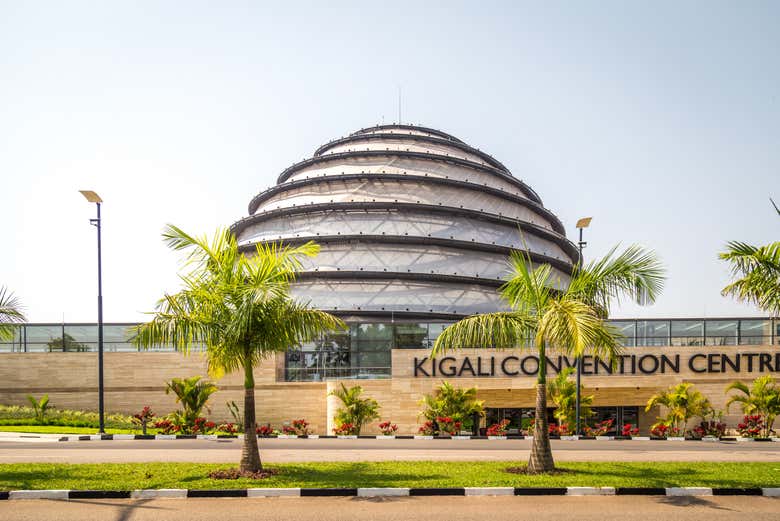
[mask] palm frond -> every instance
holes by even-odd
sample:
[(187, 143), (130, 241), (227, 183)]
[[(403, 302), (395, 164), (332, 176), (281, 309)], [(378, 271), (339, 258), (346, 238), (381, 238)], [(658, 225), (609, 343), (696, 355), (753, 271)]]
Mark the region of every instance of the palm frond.
[(727, 251), (719, 254), (719, 258), (729, 263), (732, 274), (737, 280), (724, 287), (721, 293), (725, 296), (731, 296), (743, 301), (753, 303), (761, 309), (775, 315), (780, 315), (780, 242), (771, 243), (765, 246), (758, 247), (739, 241), (732, 241), (727, 244)]
[(498, 349), (528, 347), (535, 332), (536, 320), (519, 312), (498, 312), (471, 316), (447, 327), (437, 338), (430, 354), (434, 357), (451, 349), (492, 347)]
[(599, 315), (594, 307), (584, 302), (575, 299), (568, 296), (552, 300), (539, 322), (536, 339), (537, 346), (543, 343), (578, 357), (590, 352), (602, 359), (614, 362), (621, 349), (619, 342), (620, 334)]
[(22, 311), (21, 301), (9, 290), (4, 286), (0, 286), (0, 340), (12, 340), (14, 336), (18, 324), (25, 322), (25, 317)]
[(607, 317), (611, 303), (619, 303), (622, 298), (629, 298), (641, 304), (651, 303), (655, 301), (663, 288), (665, 279), (665, 269), (655, 253), (634, 244), (617, 254), (617, 247), (610, 250), (607, 255), (582, 267), (575, 268), (569, 288), (568, 293), (583, 301), (599, 307), (602, 315)]

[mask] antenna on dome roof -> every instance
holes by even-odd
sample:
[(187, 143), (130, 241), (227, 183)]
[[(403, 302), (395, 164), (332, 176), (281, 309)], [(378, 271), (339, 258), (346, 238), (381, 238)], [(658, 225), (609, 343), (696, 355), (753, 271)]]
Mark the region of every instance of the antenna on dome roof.
[(400, 126), (402, 122), (401, 118), (402, 112), (402, 105), (401, 100), (402, 102), (401, 93), (401, 87), (402, 86), (398, 85), (398, 123)]

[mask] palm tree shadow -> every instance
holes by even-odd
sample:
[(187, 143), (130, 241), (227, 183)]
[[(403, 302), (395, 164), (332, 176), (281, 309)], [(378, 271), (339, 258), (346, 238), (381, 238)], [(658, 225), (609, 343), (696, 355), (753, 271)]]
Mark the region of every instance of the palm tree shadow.
[(718, 510), (734, 511), (734, 509), (715, 504), (711, 500), (696, 496), (663, 496), (658, 499), (659, 502), (668, 505), (680, 507), (687, 507), (694, 506), (705, 507)]

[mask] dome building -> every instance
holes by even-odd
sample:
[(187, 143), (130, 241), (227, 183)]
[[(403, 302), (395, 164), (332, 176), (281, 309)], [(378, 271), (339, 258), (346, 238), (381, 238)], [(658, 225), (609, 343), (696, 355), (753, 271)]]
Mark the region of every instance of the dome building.
[(320, 255), (308, 261), (294, 289), (295, 294), (315, 307), (337, 314), (352, 322), (457, 319), (467, 315), (498, 310), (504, 307), (496, 292), (506, 274), (508, 253), (513, 249), (527, 250), (533, 261), (551, 264), (555, 278), (565, 285), (578, 255), (576, 247), (566, 239), (563, 225), (555, 215), (544, 207), (536, 192), (493, 157), (442, 131), (410, 125), (384, 125), (363, 129), (320, 146), (311, 158), (292, 165), (280, 174), (277, 185), (258, 194), (249, 203), (249, 216), (232, 225), (240, 244), (249, 250), (255, 243), (274, 241), (293, 243), (313, 240), (322, 246)]

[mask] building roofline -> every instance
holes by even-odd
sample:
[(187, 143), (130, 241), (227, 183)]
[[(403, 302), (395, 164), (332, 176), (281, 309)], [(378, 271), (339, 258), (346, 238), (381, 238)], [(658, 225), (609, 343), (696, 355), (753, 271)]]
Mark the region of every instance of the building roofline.
[(364, 141), (388, 139), (403, 139), (450, 146), (480, 157), (492, 166), (502, 170), (511, 175), (511, 173), (506, 166), (492, 156), (480, 150), (462, 142), (444, 138), (415, 134), (387, 133), (373, 133), (369, 134), (354, 134), (336, 139), (322, 145), (314, 152), (314, 156), (321, 156), (330, 148), (343, 144), (359, 141)]
[(463, 141), (452, 135), (443, 131), (427, 127), (408, 124), (384, 124), (382, 125), (377, 125), (370, 127), (365, 127), (351, 133), (350, 136), (358, 135), (381, 130), (399, 129), (417, 131), (432, 134), (445, 139), (459, 143), (465, 144)]

